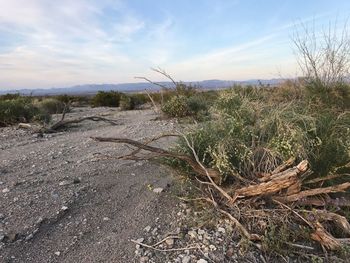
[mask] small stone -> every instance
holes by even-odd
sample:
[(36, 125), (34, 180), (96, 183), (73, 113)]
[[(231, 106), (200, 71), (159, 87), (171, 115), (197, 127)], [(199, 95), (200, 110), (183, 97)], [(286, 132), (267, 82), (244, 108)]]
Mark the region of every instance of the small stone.
[(200, 259), (196, 262), (199, 263), (208, 263), (207, 260), (203, 259)]
[(162, 192), (163, 192), (164, 189), (162, 188), (155, 188), (154, 187), (153, 192), (158, 194)]
[(158, 230), (156, 226), (152, 231), (152, 235), (156, 235)]
[(149, 232), (151, 230), (151, 226), (146, 226), (144, 229), (145, 232)]
[(140, 263), (145, 263), (149, 261), (149, 258), (146, 256), (140, 258)]
[(57, 256), (60, 256), (61, 252), (59, 251), (57, 251), (53, 253)]
[(26, 236), (25, 240), (28, 241), (32, 239), (33, 239), (34, 235), (32, 233), (30, 234), (27, 236)]
[(68, 207), (67, 206), (63, 206), (62, 205), (61, 210), (64, 211), (68, 210)]
[(2, 193), (6, 193), (10, 192), (10, 189), (8, 188), (4, 188), (2, 191)]
[(103, 221), (109, 221), (111, 219), (107, 217), (105, 217), (104, 216)]
[(191, 257), (189, 256), (185, 256), (184, 258), (183, 256), (182, 263), (190, 263), (191, 259)]
[(144, 240), (144, 238), (140, 238), (135, 241), (138, 243), (142, 243)]
[(234, 255), (234, 249), (231, 247), (227, 250), (226, 255), (226, 256), (230, 258), (231, 257)]
[(221, 227), (218, 227), (218, 232), (225, 234), (224, 233), (226, 232), (225, 228)]
[(205, 231), (201, 229), (199, 229), (198, 232), (199, 235), (204, 235), (205, 233)]
[(166, 243), (168, 247), (172, 247), (174, 244), (174, 239), (172, 238), (168, 238), (170, 239), (166, 239), (165, 242)]
[(190, 231), (189, 230), (188, 235), (193, 239), (197, 238), (197, 233), (194, 231)]
[(68, 185), (71, 183), (67, 180), (63, 180), (65, 181), (61, 181), (59, 184), (59, 186), (63, 186)]
[(213, 245), (211, 245), (213, 244), (209, 245), (210, 250), (215, 251), (217, 248)]

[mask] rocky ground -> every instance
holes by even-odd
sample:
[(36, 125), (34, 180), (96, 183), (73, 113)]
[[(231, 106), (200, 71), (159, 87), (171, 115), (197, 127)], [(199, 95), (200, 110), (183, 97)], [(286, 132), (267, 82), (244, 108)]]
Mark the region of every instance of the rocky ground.
[[(93, 136), (124, 137), (139, 140), (152, 137), (163, 132), (170, 132), (181, 127), (175, 121), (165, 120), (157, 120), (156, 115), (150, 110), (121, 112), (117, 109), (101, 108), (77, 108), (65, 118), (98, 115), (117, 120), (120, 124), (115, 126), (101, 122), (84, 122), (65, 131), (40, 137), (27, 130), (22, 130), (10, 127), (0, 129), (0, 262), (180, 262), (184, 263), (195, 262), (242, 262), (243, 258), (249, 262), (264, 262), (264, 259), (252, 252), (243, 255), (232, 236), (237, 236), (229, 222), (222, 221), (217, 228), (199, 228), (191, 225), (189, 219), (198, 217), (198, 213), (175, 197), (179, 183), (175, 171), (161, 164), (147, 161), (136, 162), (114, 159), (115, 156), (126, 154), (129, 150), (126, 146), (108, 143), (99, 143), (89, 138)], [(160, 145), (166, 148), (173, 142), (166, 138)]]

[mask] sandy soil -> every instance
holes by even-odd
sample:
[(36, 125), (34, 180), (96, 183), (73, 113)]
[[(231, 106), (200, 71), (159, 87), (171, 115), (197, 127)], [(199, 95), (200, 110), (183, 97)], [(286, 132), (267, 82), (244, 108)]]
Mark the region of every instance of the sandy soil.
[[(103, 108), (94, 109), (86, 108), (77, 108), (71, 113), (67, 114), (67, 118), (80, 116), (101, 115), (118, 120), (121, 125), (114, 126), (101, 122), (86, 122), (59, 133), (38, 137), (25, 130), (19, 130), (12, 127), (0, 128), (0, 262), (134, 262), (134, 245), (129, 240), (140, 235), (144, 227), (158, 221), (165, 225), (172, 220), (169, 212), (178, 202), (169, 194), (173, 183), (172, 169), (159, 164), (145, 161), (139, 162), (117, 160), (109, 157), (127, 153), (129, 150), (126, 146), (108, 143), (98, 143), (90, 139), (91, 136), (127, 137), (139, 140), (178, 128), (177, 124), (170, 121), (154, 120), (156, 116), (151, 110), (121, 112), (115, 109)], [(166, 190), (160, 194), (153, 193), (151, 187), (160, 187)], [(163, 146), (169, 145), (170, 141), (165, 141)]]

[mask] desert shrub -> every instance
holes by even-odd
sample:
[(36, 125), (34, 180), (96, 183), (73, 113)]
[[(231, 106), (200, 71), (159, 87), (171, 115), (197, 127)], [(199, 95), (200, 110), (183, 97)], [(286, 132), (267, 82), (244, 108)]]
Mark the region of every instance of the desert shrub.
[(123, 110), (131, 110), (135, 108), (135, 103), (133, 97), (131, 97), (127, 95), (123, 94), (122, 96), (121, 94), (119, 105), (122, 111)]
[(350, 110), (350, 85), (346, 83), (339, 83), (331, 87), (327, 87), (316, 82), (309, 82), (305, 87), (307, 98), (317, 106), (320, 108), (328, 107), (331, 108), (337, 108), (341, 110)]
[(147, 95), (148, 94), (142, 93), (134, 93), (136, 94), (131, 94), (129, 95), (132, 99), (136, 107), (137, 106), (142, 105), (150, 101), (150, 100)]
[[(254, 180), (257, 175), (270, 172), (283, 162), (292, 157), (299, 159), (308, 159), (316, 176), (324, 176), (344, 165), (350, 161), (350, 138), (349, 134), (350, 126), (350, 116), (348, 112), (340, 112), (326, 110), (322, 111), (316, 110), (307, 103), (297, 103), (292, 102), (286, 103), (266, 104), (266, 103), (238, 90), (230, 89), (221, 92), (217, 101), (211, 110), (212, 114), (212, 120), (199, 125), (197, 129), (188, 135), (193, 141), (200, 158), (206, 166), (218, 169), (225, 180), (230, 174), (237, 173), (244, 177)], [(180, 151), (192, 154), (184, 141), (179, 141)]]
[(108, 92), (100, 91), (92, 98), (91, 103), (91, 105), (94, 107), (99, 107), (103, 106), (110, 107), (118, 107), (120, 102), (121, 94), (120, 92), (110, 91)]
[(42, 112), (45, 112), (49, 114), (56, 114), (63, 113), (64, 110), (69, 111), (68, 105), (61, 101), (54, 98), (46, 98), (34, 103)]
[(191, 114), (194, 116), (201, 114), (206, 114), (208, 111), (208, 104), (206, 100), (202, 97), (198, 96), (194, 95), (196, 96), (192, 96), (187, 99), (187, 104)]
[(168, 101), (163, 104), (161, 110), (167, 115), (171, 117), (182, 117), (189, 116), (191, 112), (188, 103), (188, 98), (182, 95), (178, 95), (180, 96), (175, 96), (173, 97)]
[(41, 111), (39, 108), (34, 105), (32, 99), (30, 98), (18, 97), (18, 98), (6, 100), (0, 100), (0, 125), (5, 126), (21, 122), (39, 121), (48, 122), (50, 119), (50, 115), (45, 112)]
[(20, 94), (16, 93), (17, 94), (5, 94), (0, 96), (0, 100), (12, 100), (20, 98)]

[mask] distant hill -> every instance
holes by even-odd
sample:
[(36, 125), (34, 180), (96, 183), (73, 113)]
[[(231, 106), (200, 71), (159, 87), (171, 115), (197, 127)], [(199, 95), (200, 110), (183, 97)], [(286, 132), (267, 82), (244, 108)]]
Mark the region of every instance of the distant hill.
[[(19, 93), (23, 95), (30, 95), (30, 94), (38, 96), (44, 95), (48, 95), (71, 94), (69, 95), (94, 94), (100, 91), (107, 91), (134, 92), (142, 91), (146, 89), (149, 90), (155, 91), (159, 90), (159, 86), (149, 83), (143, 82), (141, 83), (134, 83), (112, 84), (91, 84), (81, 85), (63, 88), (34, 89), (5, 90), (4, 91), (0, 90), (0, 94), (15, 93)], [(184, 83), (193, 85), (200, 88), (208, 90), (209, 89), (220, 89), (230, 87), (236, 84), (245, 85), (277, 85), (283, 81), (283, 79), (278, 79), (262, 80), (252, 79), (254, 80), (238, 81), (212, 80), (207, 80), (195, 82), (184, 82)], [(162, 85), (170, 88), (174, 85), (170, 82), (158, 82)]]

